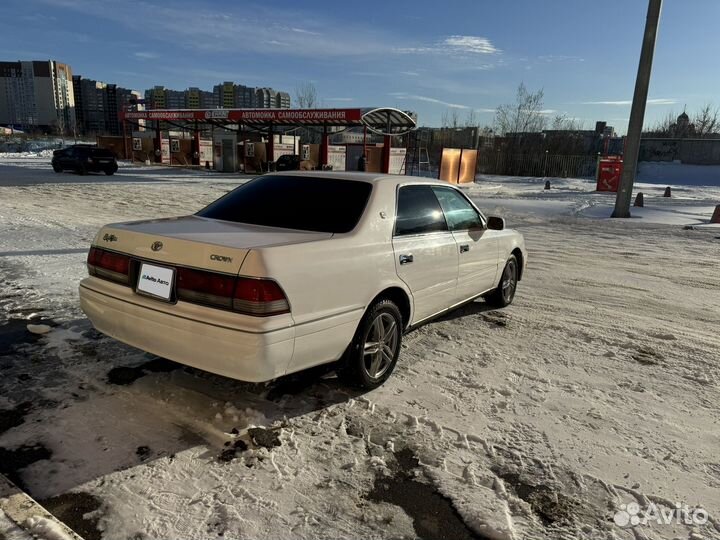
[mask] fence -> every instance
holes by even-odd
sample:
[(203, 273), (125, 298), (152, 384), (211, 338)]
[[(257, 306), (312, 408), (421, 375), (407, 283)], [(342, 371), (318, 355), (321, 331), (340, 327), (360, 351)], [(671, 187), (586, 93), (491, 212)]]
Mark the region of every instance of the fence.
[(481, 149), (478, 162), (478, 172), (482, 174), (492, 174), (517, 176), (594, 178), (596, 173), (597, 160), (596, 156), (578, 155), (551, 155), (544, 153), (540, 154), (510, 155), (501, 152), (485, 151)]

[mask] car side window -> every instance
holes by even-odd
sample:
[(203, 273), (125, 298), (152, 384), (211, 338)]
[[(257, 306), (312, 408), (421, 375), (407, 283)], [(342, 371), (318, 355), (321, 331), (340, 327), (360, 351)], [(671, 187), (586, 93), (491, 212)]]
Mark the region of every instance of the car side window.
[(448, 225), (451, 231), (474, 229), (483, 228), (483, 221), (476, 209), (472, 206), (462, 194), (451, 188), (435, 187), (431, 187), (438, 200), (447, 220)]
[(418, 186), (404, 186), (399, 189), (395, 230), (395, 236), (415, 235), (448, 230), (447, 223), (441, 207), (430, 186)]

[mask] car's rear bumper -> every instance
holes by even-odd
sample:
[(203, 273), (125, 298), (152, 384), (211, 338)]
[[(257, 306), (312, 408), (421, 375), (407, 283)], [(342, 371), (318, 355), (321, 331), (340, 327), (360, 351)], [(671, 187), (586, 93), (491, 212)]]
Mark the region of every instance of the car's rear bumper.
[(267, 381), (285, 374), (293, 354), (294, 340), (294, 327), (286, 326), (267, 331), (260, 321), (255, 328), (238, 329), (232, 322), (234, 316), (241, 320), (244, 316), (204, 307), (179, 303), (173, 306), (134, 294), (130, 288), (89, 277), (80, 283), (80, 306), (97, 330), (118, 340), (143, 350), (177, 362), (225, 376), (251, 382)]

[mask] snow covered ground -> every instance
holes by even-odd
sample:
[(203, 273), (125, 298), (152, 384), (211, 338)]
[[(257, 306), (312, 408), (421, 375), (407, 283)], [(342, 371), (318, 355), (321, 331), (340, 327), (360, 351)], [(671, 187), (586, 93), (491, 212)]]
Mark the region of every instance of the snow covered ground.
[[(268, 385), (249, 385), (163, 361), (93, 332), (77, 306), (77, 289), (90, 239), (103, 222), (191, 213), (243, 181), (234, 175), (128, 166), (112, 177), (53, 174), (46, 158), (8, 157), (0, 165), (0, 468), (87, 539), (204, 538), (343, 538), (682, 539), (720, 538), (719, 410), (720, 229), (705, 226), (720, 197), (720, 186), (675, 186), (672, 199), (661, 198), (665, 185), (642, 184), (646, 208), (632, 211), (637, 220), (607, 220), (614, 200), (583, 179), (550, 179), (554, 188), (545, 192), (542, 179), (483, 177), (466, 190), (487, 213), (502, 215), (525, 235), (530, 254), (529, 268), (512, 307), (494, 312), (480, 301), (407, 334), (396, 373), (381, 389), (365, 394), (347, 391), (328, 373), (304, 374)], [(44, 336), (26, 332), (27, 322), (51, 326)], [(622, 528), (623, 518), (641, 518), (635, 528)]]

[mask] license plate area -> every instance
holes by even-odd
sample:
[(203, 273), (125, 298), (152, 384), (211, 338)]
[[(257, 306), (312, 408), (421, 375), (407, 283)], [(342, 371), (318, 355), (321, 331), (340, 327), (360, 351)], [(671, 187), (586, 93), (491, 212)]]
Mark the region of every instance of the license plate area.
[(136, 293), (167, 302), (171, 302), (175, 283), (175, 269), (170, 267), (161, 266), (144, 262), (140, 262), (137, 274)]

